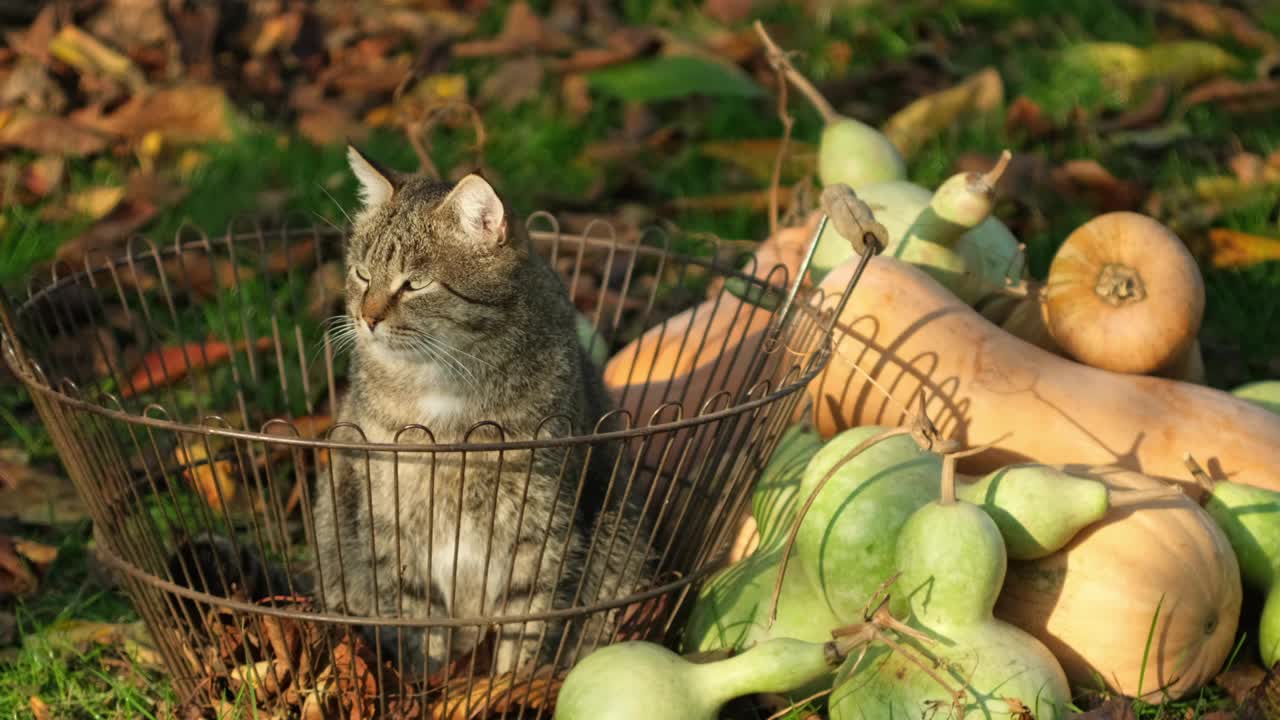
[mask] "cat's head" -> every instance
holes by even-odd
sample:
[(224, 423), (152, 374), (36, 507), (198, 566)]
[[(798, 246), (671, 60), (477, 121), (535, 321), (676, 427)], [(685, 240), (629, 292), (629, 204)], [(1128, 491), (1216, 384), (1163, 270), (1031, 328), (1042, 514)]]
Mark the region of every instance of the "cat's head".
[(359, 184), (362, 207), (355, 216), (346, 251), (346, 294), (348, 314), (354, 325), (357, 344), (404, 358), (423, 357), (446, 365), (449, 350), (471, 345), (500, 320), (518, 288), (514, 277), (527, 259), (527, 243), (491, 185), (478, 174), (468, 175), (456, 184), (442, 183), (420, 175), (403, 174), (376, 165), (351, 147), (347, 158)]

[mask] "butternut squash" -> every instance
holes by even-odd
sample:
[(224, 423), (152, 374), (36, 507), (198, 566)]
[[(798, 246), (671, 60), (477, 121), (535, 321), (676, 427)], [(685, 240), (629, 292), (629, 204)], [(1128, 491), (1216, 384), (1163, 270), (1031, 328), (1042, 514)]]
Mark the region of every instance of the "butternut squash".
[[(826, 438), (855, 425), (905, 425), (923, 390), (930, 416), (943, 433), (971, 446), (995, 443), (993, 450), (961, 460), (962, 471), (981, 474), (1015, 462), (1113, 464), (1161, 478), (1183, 479), (1182, 454), (1194, 449), (1215, 476), (1280, 490), (1280, 417), (1221, 391), (1161, 378), (1112, 373), (1052, 355), (994, 326), (920, 270), (887, 256), (872, 259), (837, 323), (830, 363), (810, 385), (816, 429)], [(827, 288), (846, 287), (854, 269), (848, 262), (823, 280)], [(823, 302), (829, 312), (835, 301)]]
[[(1227, 538), (1204, 510), (1188, 497), (1176, 495), (1111, 509), (1102, 521), (1085, 529), (1061, 551), (1036, 560), (1011, 563), (995, 610), (996, 616), (1029, 632), (1051, 649), (1075, 686), (1095, 687), (1099, 679), (1118, 692), (1156, 702), (1184, 697), (1216, 676), (1234, 647), (1242, 600), (1240, 568)], [(1153, 491), (1169, 485), (1134, 472), (1109, 468), (1068, 468), (1074, 474), (1092, 476), (1114, 490)]]

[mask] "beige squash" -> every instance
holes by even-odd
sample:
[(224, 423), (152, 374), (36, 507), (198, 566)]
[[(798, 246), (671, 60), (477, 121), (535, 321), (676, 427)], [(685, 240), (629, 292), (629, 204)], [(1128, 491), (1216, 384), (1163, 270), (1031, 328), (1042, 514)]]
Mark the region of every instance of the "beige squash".
[[(995, 615), (1038, 637), (1057, 657), (1075, 687), (1096, 687), (1098, 676), (1118, 693), (1158, 702), (1165, 696), (1181, 698), (1206, 684), (1218, 674), (1233, 648), (1242, 599), (1239, 565), (1227, 539), (1210, 517), (1188, 497), (1178, 496), (1111, 510), (1102, 521), (1085, 530), (1063, 550), (1036, 561), (1010, 561)], [(1128, 470), (1073, 467), (1069, 471), (1095, 477), (1114, 489), (1139, 490), (1167, 487), (1166, 483)], [(1144, 672), (1143, 658), (1151, 641)]]
[(1045, 319), (1053, 339), (1074, 358), (1094, 367), (1125, 373), (1151, 373), (1172, 365), (1187, 349), (1199, 332), (1205, 305), (1204, 283), (1195, 261), (1180, 239), (1163, 225), (1147, 216), (1131, 212), (1112, 212), (1093, 218), (1072, 232), (1054, 256), (1044, 290)]
[[(838, 322), (831, 361), (808, 388), (813, 401), (815, 426), (825, 438), (854, 425), (906, 425), (923, 389), (932, 421), (945, 433), (970, 446), (995, 443), (994, 450), (960, 460), (963, 472), (987, 472), (1016, 461), (1117, 465), (1162, 478), (1185, 478), (1182, 455), (1194, 451), (1212, 474), (1280, 491), (1280, 417), (1238, 398), (1211, 388), (1161, 378), (1108, 372), (1051, 354), (996, 327), (918, 269), (889, 257), (872, 259)], [(822, 282), (836, 288), (846, 286), (854, 267), (846, 262)]]

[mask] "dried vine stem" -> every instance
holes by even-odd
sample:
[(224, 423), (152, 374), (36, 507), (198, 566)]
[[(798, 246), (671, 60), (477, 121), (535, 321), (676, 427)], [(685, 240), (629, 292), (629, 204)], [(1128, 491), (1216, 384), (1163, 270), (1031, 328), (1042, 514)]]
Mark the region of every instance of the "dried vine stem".
[(956, 502), (955, 485), (956, 467), (956, 460), (979, 454), (993, 448), (1001, 441), (1012, 435), (1011, 431), (983, 445), (963, 450), (954, 450), (944, 454), (941, 480), (940, 499), (940, 504), (952, 504)]
[(780, 189), (782, 168), (789, 146), (794, 120), (788, 111), (788, 85), (784, 63), (786, 59), (770, 51), (768, 59), (778, 76), (779, 93), (778, 98), (778, 115), (783, 126), (783, 134), (776, 155), (770, 183), (769, 206), (770, 236), (775, 236), (778, 231), (778, 200)]
[(1184, 453), (1183, 460), (1184, 465), (1187, 469), (1198, 486), (1203, 489), (1206, 493), (1212, 493), (1216, 485), (1215, 481), (1211, 478), (1203, 468), (1190, 453)]
[(829, 102), (806, 77), (799, 72), (790, 61), (785, 51), (781, 49), (769, 35), (761, 22), (756, 20), (753, 27), (765, 46), (770, 63), (784, 74), (787, 80), (792, 84), (804, 95), (823, 118), (825, 124), (830, 124), (840, 120), (840, 116)]
[(914, 413), (909, 426), (887, 429), (861, 442), (837, 461), (821, 478), (798, 512), (791, 525), (779, 564), (778, 574), (771, 596), (769, 616), (767, 627), (771, 628), (776, 621), (779, 599), (790, 556), (804, 518), (826, 485), (839, 470), (867, 449), (884, 440), (901, 435), (910, 435), (921, 449), (928, 451), (947, 452), (954, 449), (954, 441), (941, 439), (938, 431), (926, 414), (924, 395), (920, 394), (920, 412)]

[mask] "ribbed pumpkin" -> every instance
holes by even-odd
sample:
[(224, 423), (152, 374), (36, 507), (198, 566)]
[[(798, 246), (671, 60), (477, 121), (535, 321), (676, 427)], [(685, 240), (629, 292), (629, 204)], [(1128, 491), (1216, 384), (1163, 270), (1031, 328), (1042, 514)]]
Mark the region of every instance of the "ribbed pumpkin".
[[(1242, 594), (1239, 566), (1228, 540), (1209, 516), (1185, 495), (1110, 511), (1103, 521), (1087, 529), (1062, 551), (1035, 561), (1011, 562), (995, 615), (1036, 636), (1056, 655), (1074, 685), (1092, 687), (1100, 676), (1116, 692), (1149, 700), (1183, 697), (1214, 678), (1231, 652), (1240, 613)], [(1125, 469), (1068, 467), (1069, 472), (1095, 477), (1114, 489), (1152, 489), (1168, 486), (1160, 481)], [(1143, 662), (1150, 632), (1149, 655), (1144, 673)]]

